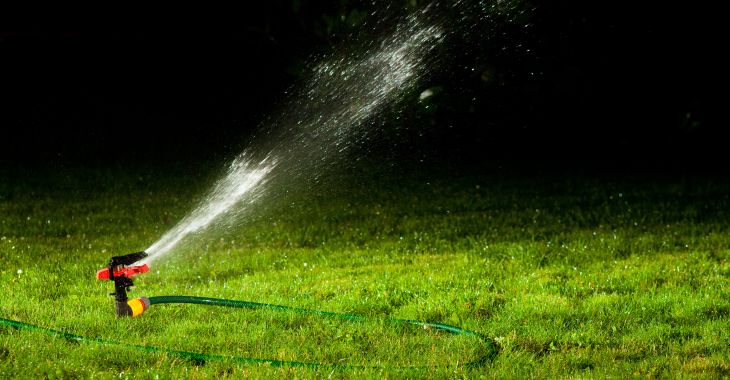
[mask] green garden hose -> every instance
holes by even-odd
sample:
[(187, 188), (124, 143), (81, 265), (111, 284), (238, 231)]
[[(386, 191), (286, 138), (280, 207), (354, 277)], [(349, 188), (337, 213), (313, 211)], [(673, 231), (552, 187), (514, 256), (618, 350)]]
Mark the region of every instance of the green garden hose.
[[(15, 328), (39, 332), (76, 342), (89, 342), (106, 345), (111, 345), (153, 353), (162, 353), (190, 360), (196, 363), (204, 363), (210, 360), (235, 362), (249, 364), (263, 364), (273, 366), (296, 366), (312, 368), (379, 368), (375, 366), (340, 365), (309, 362), (287, 361), (200, 353), (176, 350), (154, 346), (133, 344), (117, 341), (83, 336), (8, 319), (0, 318), (0, 324)], [(337, 318), (348, 321), (363, 321), (370, 318), (360, 315), (339, 313), (253, 302), (202, 297), (182, 296), (160, 296), (148, 298), (150, 305), (176, 303), (198, 304), (216, 306), (251, 309), (264, 309), (333, 318)], [(465, 364), (465, 366), (480, 366), (493, 359), (497, 353), (496, 344), (490, 339), (476, 332), (445, 324), (393, 318), (385, 318), (384, 321), (394, 324), (404, 324), (424, 327), (477, 338), (485, 346), (486, 352), (483, 356), (474, 361)]]

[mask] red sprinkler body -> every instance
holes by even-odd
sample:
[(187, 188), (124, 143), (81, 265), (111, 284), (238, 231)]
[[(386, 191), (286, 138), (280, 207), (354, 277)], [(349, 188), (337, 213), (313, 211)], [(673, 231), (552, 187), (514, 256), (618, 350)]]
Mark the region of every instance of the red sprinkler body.
[(129, 300), (127, 296), (127, 292), (134, 285), (131, 277), (138, 274), (147, 272), (149, 268), (147, 264), (136, 266), (131, 265), (147, 256), (147, 253), (143, 251), (125, 255), (112, 257), (107, 268), (97, 271), (96, 276), (98, 280), (114, 280), (115, 292), (111, 294), (115, 296), (116, 312), (117, 317), (128, 316), (136, 317), (141, 314), (148, 308), (150, 304), (148, 298), (140, 297)]
[[(122, 267), (122, 268), (114, 270), (114, 277), (131, 277), (137, 274), (148, 272), (149, 268), (147, 264), (142, 264), (144, 265), (136, 266)], [(100, 280), (106, 280), (110, 279), (109, 272), (110, 274), (110, 268), (104, 268), (97, 271), (96, 277)]]

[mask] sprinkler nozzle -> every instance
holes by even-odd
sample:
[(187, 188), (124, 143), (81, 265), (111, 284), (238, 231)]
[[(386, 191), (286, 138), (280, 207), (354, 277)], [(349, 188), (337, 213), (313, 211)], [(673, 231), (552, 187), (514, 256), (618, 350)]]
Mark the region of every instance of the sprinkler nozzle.
[(115, 292), (111, 294), (115, 296), (116, 310), (117, 317), (126, 316), (136, 317), (149, 307), (149, 301), (143, 297), (128, 300), (127, 293), (134, 284), (131, 278), (134, 275), (147, 272), (149, 268), (147, 264), (132, 266), (131, 265), (147, 256), (146, 252), (143, 251), (121, 256), (115, 256), (111, 258), (107, 268), (97, 271), (96, 276), (98, 280), (114, 280)]

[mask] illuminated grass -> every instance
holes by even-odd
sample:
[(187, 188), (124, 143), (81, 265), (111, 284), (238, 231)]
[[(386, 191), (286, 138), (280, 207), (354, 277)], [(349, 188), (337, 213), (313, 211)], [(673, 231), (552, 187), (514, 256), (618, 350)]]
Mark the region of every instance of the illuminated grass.
[[(435, 175), (428, 179), (390, 175), (348, 177), (302, 194), (279, 200), (234, 231), (215, 235), (192, 245), (137, 280), (133, 295), (192, 295), (236, 299), (374, 316), (373, 322), (350, 323), (291, 314), (185, 305), (158, 305), (137, 319), (114, 319), (110, 284), (97, 282), (93, 275), (112, 255), (132, 252), (148, 246), (188, 211), (210, 181), (197, 181), (182, 169), (157, 170), (89, 170), (25, 173), (6, 169), (0, 173), (0, 316), (83, 335), (192, 351), (276, 359), (387, 367), (334, 371), (338, 376), (369, 377), (591, 377), (647, 375), (724, 377), (730, 375), (730, 224), (730, 183), (707, 180), (664, 180), (646, 181), (549, 178), (545, 179)], [(148, 354), (85, 343), (74, 343), (0, 326), (0, 377), (106, 377), (277, 376), (325, 377), (333, 370), (253, 366), (224, 362), (195, 363), (160, 354)], [(379, 323), (377, 318), (387, 316), (455, 324), (495, 338), (501, 347), (498, 357), (481, 368), (467, 368), (462, 365), (482, 354), (473, 339)]]

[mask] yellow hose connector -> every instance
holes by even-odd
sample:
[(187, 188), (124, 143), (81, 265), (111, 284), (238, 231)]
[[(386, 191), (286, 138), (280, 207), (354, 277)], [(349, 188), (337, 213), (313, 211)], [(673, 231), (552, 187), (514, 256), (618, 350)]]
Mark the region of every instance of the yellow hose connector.
[(132, 317), (136, 317), (142, 314), (145, 310), (149, 308), (150, 304), (149, 300), (144, 297), (139, 297), (130, 300), (129, 299), (127, 303), (130, 308), (132, 312)]

